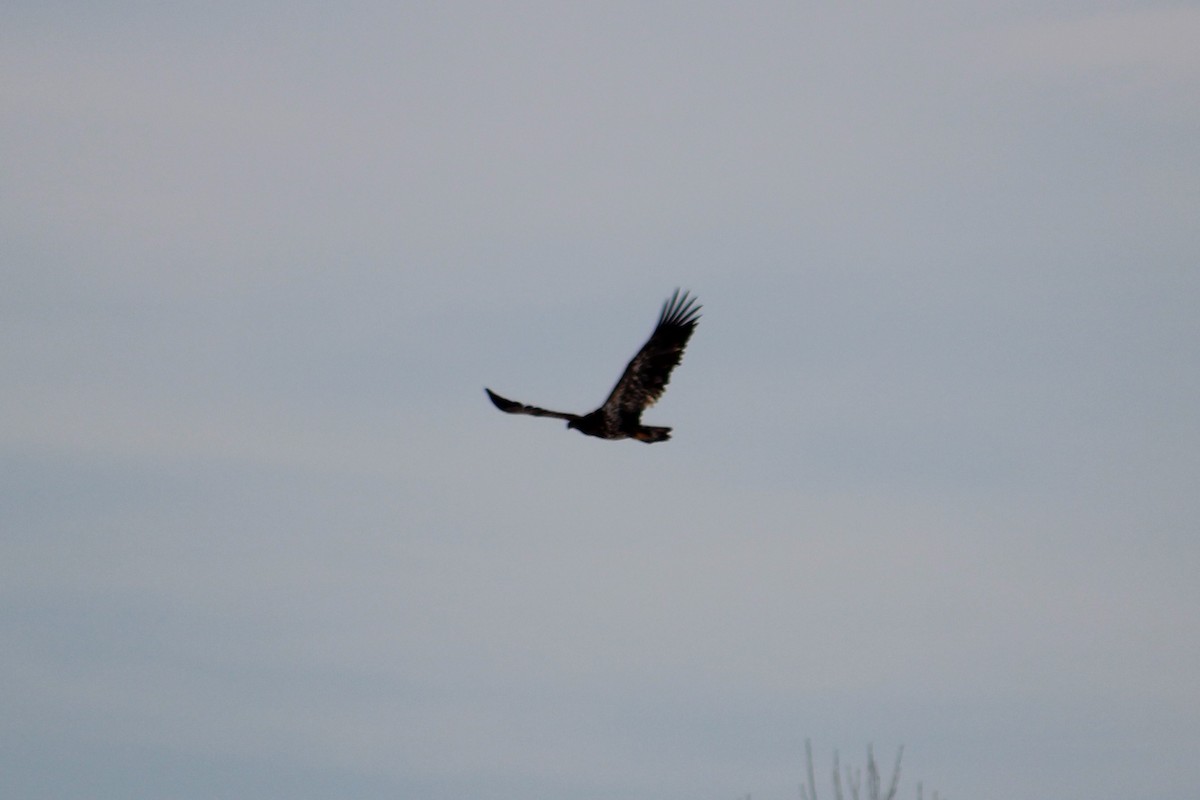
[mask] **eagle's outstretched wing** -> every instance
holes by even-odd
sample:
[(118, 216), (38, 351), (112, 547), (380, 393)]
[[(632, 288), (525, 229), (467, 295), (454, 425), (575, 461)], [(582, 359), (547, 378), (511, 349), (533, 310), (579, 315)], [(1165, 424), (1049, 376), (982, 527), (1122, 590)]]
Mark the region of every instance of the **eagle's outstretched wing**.
[(551, 417), (569, 420), (579, 419), (579, 415), (563, 412), (552, 411), (519, 403), (500, 396), (485, 387), (485, 391), (492, 402), (498, 409), (507, 413)]
[(624, 372), (600, 410), (608, 417), (617, 416), (636, 423), (644, 409), (654, 404), (664, 392), (671, 372), (681, 361), (685, 347), (697, 323), (701, 307), (686, 291), (681, 295), (678, 288), (664, 304), (656, 327), (649, 339), (629, 363)]

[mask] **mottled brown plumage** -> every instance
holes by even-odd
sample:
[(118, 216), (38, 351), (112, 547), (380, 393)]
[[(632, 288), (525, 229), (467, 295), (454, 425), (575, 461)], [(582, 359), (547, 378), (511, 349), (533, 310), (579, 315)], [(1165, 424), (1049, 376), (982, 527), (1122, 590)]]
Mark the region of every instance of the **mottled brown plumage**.
[(681, 361), (685, 347), (698, 321), (700, 306), (687, 293), (676, 290), (664, 304), (656, 327), (647, 342), (628, 364), (623, 374), (602, 406), (588, 414), (582, 415), (547, 410), (506, 399), (485, 388), (493, 404), (506, 413), (553, 417), (567, 420), (567, 426), (588, 435), (606, 439), (634, 438), (649, 443), (670, 439), (671, 427), (642, 426), (640, 419), (642, 412), (657, 401), (665, 391), (671, 372)]

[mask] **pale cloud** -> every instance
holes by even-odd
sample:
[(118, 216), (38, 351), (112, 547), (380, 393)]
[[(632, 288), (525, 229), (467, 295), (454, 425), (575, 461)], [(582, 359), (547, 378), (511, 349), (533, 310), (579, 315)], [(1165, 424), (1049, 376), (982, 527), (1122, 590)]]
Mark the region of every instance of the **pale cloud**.
[(1070, 74), (1146, 73), (1150, 78), (1180, 80), (1196, 76), (1200, 71), (1200, 8), (1186, 4), (1167, 7), (1090, 11), (1069, 16), (1048, 14), (1039, 19), (1016, 24), (1002, 34), (1000, 51), (1012, 66), (1029, 69), (1061, 71)]

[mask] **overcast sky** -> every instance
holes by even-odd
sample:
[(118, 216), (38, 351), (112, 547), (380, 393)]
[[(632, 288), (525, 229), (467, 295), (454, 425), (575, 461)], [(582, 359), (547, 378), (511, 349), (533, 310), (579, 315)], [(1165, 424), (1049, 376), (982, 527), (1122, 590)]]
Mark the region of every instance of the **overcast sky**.
[[(1018, 1), (847, 6), (787, 3), (6, 3), (0, 22), (0, 794), (14, 799), (397, 798), (709, 800), (796, 798), (805, 737), (813, 739), (823, 797), (833, 750), (861, 767), (870, 741), (885, 764), (905, 745), (901, 798), (915, 798), (917, 780), (951, 798), (1115, 800), (1189, 797), (1200, 781), (1200, 31), (1195, 3)], [(565, 430), (562, 421), (500, 415), (482, 391), (580, 413), (600, 404), (677, 285), (699, 295), (704, 316), (666, 395), (644, 421), (676, 428), (670, 443), (606, 442)]]

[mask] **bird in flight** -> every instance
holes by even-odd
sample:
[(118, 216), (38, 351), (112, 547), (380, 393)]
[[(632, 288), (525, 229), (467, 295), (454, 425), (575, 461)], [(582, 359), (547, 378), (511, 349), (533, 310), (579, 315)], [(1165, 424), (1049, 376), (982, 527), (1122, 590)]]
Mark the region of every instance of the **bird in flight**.
[(644, 410), (655, 403), (664, 392), (671, 372), (681, 361), (685, 347), (697, 323), (701, 306), (686, 291), (682, 293), (677, 289), (662, 307), (656, 327), (648, 340), (630, 362), (603, 405), (590, 413), (582, 415), (548, 410), (519, 403), (500, 396), (485, 387), (488, 396), (496, 407), (507, 413), (567, 419), (567, 427), (587, 435), (614, 440), (632, 438), (648, 443), (664, 441), (670, 438), (671, 428), (641, 425), (640, 417)]

